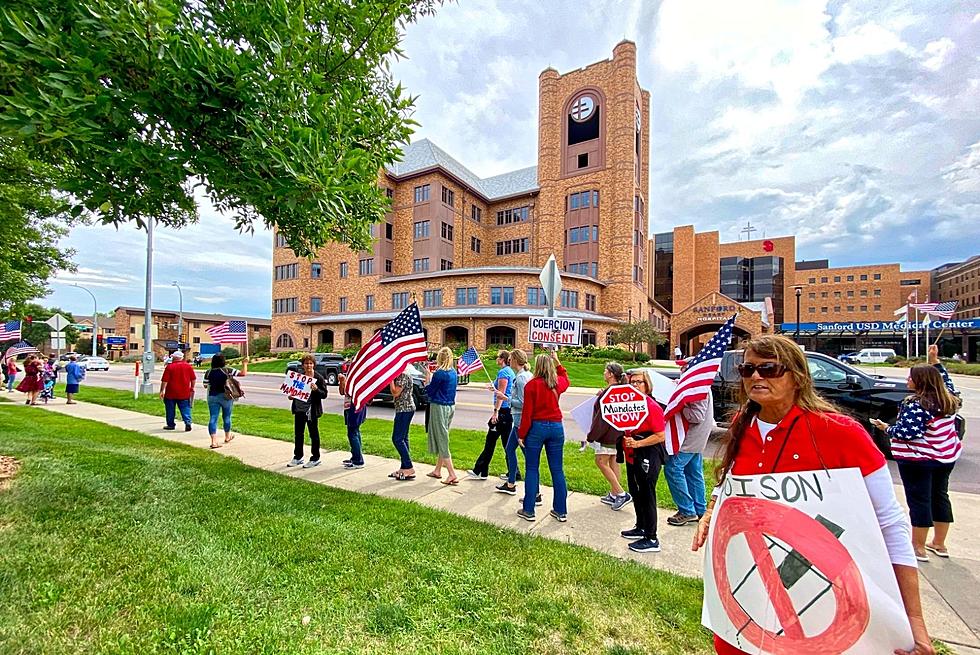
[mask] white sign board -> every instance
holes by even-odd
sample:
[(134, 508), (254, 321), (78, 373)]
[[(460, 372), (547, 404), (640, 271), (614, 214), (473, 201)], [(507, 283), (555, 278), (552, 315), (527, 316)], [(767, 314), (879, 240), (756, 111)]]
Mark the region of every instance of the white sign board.
[(49, 337), (50, 343), (50, 348), (58, 350), (65, 349), (66, 347), (66, 340), (62, 332), (57, 335), (53, 335)]
[(284, 379), (280, 387), (280, 391), (289, 398), (309, 402), (312, 390), (312, 386), (315, 381), (314, 377), (293, 371), (287, 371)]
[(913, 647), (913, 639), (890, 560), (859, 468), (756, 475), (729, 475), (722, 486), (710, 526), (705, 559), (702, 623), (729, 644), (751, 654), (816, 653), (880, 654)]
[(530, 342), (551, 345), (576, 346), (581, 344), (581, 329), (582, 323), (581, 319), (573, 318), (545, 317), (537, 317), (531, 316), (529, 320), (528, 334)]
[(58, 314), (55, 314), (44, 322), (53, 328), (54, 332), (60, 332), (70, 325), (71, 325), (71, 321), (62, 315)]

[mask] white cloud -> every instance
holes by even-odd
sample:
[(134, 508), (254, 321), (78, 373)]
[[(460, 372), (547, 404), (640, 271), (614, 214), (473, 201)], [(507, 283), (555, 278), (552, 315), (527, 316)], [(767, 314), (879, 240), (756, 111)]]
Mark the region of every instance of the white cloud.
[(943, 37), (939, 39), (928, 43), (923, 50), (923, 53), (926, 58), (923, 62), (923, 66), (932, 71), (938, 71), (945, 63), (950, 52), (955, 46), (954, 42), (948, 37)]

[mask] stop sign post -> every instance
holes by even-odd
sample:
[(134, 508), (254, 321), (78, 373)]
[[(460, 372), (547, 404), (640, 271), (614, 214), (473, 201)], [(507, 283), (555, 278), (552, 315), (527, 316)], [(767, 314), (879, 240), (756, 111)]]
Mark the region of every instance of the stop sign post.
[(626, 384), (609, 386), (602, 394), (599, 399), (601, 416), (608, 424), (621, 431), (630, 431), (638, 429), (649, 416), (649, 410), (645, 395), (633, 386)]

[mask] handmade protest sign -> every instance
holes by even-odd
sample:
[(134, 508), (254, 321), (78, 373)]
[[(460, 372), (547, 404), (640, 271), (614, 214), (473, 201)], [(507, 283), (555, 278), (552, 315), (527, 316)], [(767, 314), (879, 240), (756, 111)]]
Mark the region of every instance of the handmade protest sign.
[(634, 387), (627, 384), (609, 386), (600, 396), (600, 409), (602, 418), (615, 428), (624, 432), (637, 429), (649, 415), (649, 409), (646, 403), (646, 396)]
[(912, 647), (913, 639), (890, 560), (859, 468), (739, 476), (729, 474), (722, 486), (709, 531), (704, 568), (705, 593), (702, 614), (703, 624), (729, 643), (748, 653), (778, 655), (809, 652), (822, 653), (874, 654)]
[(290, 398), (305, 401), (309, 401), (312, 389), (315, 378), (295, 371), (287, 371), (286, 375), (280, 387), (280, 392)]

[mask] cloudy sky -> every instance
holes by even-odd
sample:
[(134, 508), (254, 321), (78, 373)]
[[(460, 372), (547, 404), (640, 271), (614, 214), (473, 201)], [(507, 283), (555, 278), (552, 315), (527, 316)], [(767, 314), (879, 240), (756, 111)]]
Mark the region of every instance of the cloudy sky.
[[(409, 29), (403, 46), (409, 59), (396, 63), (394, 73), (417, 99), (415, 118), (422, 124), (415, 138), (428, 137), (482, 177), (536, 164), (537, 78), (549, 64), (562, 73), (611, 56), (613, 46), (624, 37), (637, 42), (640, 81), (652, 94), (651, 183), (649, 203), (652, 233), (683, 224), (720, 231), (723, 240), (736, 240), (747, 220), (768, 236), (798, 235), (798, 258), (830, 258), (832, 266), (900, 261), (908, 271), (980, 254), (980, 15), (976, 1), (776, 1), (597, 0), (590, 2), (499, 0), (460, 0)], [(176, 307), (177, 295), (170, 282), (180, 280), (186, 310), (269, 316), (271, 294), (271, 236), (266, 232), (239, 236), (230, 223), (205, 206), (200, 224), (179, 232), (157, 230), (155, 306)], [(78, 250), (79, 273), (56, 282), (49, 302), (83, 313), (91, 311), (90, 297), (68, 285), (73, 280), (96, 291), (101, 307), (142, 303), (145, 237), (134, 229), (82, 228), (64, 241)]]

